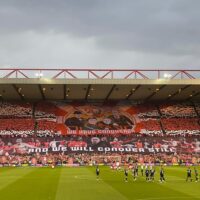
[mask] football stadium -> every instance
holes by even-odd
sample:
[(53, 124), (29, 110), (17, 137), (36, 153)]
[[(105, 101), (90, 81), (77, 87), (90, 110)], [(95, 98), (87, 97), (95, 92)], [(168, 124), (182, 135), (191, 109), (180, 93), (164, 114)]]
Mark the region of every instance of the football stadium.
[(173, 200), (182, 199), (191, 200), (200, 199), (200, 184), (199, 180), (200, 160), (200, 70), (172, 70), (112, 69), (36, 68), (5, 68), (0, 70), (0, 199), (11, 200), (17, 199), (24, 200), (88, 200), (92, 199), (103, 200)]

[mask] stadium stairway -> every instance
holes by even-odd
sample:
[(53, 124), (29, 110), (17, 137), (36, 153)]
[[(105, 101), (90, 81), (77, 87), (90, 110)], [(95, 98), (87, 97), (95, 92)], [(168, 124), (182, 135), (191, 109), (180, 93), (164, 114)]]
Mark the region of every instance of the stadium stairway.
[(161, 129), (164, 135), (165, 134), (166, 134), (164, 127), (160, 118), (158, 121), (160, 125)]
[(191, 102), (195, 111), (196, 115), (197, 113), (198, 118), (200, 118), (200, 116), (194, 103), (195, 102)]
[(162, 114), (158, 105), (155, 105), (156, 109), (157, 108), (160, 118), (158, 120), (159, 123), (162, 131), (164, 135), (166, 133), (163, 125), (161, 120)]
[(158, 105), (155, 105), (155, 107), (156, 107), (160, 117), (162, 116), (162, 114)]

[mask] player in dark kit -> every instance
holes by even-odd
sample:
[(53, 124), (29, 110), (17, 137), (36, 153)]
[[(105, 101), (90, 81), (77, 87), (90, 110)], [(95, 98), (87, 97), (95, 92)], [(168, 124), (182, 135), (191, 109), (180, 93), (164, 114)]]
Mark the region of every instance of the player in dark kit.
[(144, 165), (141, 165), (141, 174), (143, 177), (144, 173)]
[(136, 162), (135, 168), (136, 176), (138, 176), (138, 164)]
[(195, 179), (196, 179), (195, 182), (198, 182), (199, 181), (199, 177), (198, 170), (195, 168), (194, 167)]
[(163, 167), (161, 167), (160, 172), (160, 182), (163, 183), (161, 182), (165, 181), (165, 176)]
[(155, 169), (153, 167), (150, 171), (150, 180), (153, 181), (154, 181)]
[(137, 172), (136, 171), (136, 167), (133, 167), (132, 172), (133, 177), (134, 181), (136, 180)]
[(125, 182), (128, 182), (128, 170), (126, 168), (124, 171), (125, 178)]
[(190, 168), (191, 167), (188, 167), (187, 172), (187, 176), (186, 180), (187, 182), (190, 178), (191, 183), (192, 181), (192, 172)]
[(145, 170), (146, 181), (149, 181), (149, 170), (147, 166)]
[(98, 181), (99, 179), (100, 170), (98, 166), (96, 168), (96, 175)]

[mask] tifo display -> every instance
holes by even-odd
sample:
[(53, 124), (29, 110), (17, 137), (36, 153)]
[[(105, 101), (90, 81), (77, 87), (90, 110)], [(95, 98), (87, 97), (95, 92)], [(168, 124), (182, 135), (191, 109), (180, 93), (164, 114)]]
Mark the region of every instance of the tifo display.
[(60, 101), (45, 102), (36, 102), (32, 103), (26, 102), (6, 102), (2, 101), (0, 105), (0, 164), (4, 166), (11, 165), (48, 165), (54, 163), (58, 165), (67, 164), (89, 165), (95, 162), (97, 163), (110, 164), (119, 160), (124, 164), (130, 160), (142, 163), (147, 163), (151, 162), (160, 164), (161, 163), (176, 164), (189, 163), (198, 164), (200, 160), (199, 156), (200, 152), (200, 121), (199, 117), (200, 111), (200, 104), (188, 102), (180, 103), (143, 104), (131, 104), (130, 102), (100, 103), (68, 103)]

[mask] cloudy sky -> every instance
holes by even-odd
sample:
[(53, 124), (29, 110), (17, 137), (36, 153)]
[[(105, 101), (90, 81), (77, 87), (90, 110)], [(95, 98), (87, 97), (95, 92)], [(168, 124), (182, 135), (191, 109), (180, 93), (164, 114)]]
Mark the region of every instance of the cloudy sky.
[(0, 67), (14, 66), (27, 67), (62, 67), (87, 68), (85, 67), (98, 68), (160, 68), (192, 68), (196, 69), (200, 68), (200, 0), (95, 0), (0, 0)]

